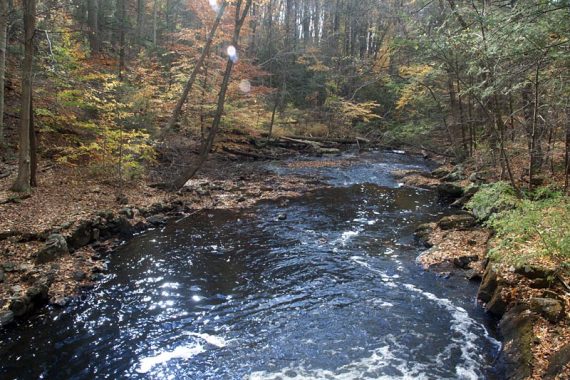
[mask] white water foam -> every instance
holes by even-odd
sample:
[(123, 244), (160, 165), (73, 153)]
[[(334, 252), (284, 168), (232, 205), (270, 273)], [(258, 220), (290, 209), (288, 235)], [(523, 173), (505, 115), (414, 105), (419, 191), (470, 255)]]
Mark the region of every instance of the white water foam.
[[(434, 294), (423, 290), (411, 284), (397, 284), (403, 287), (430, 300), (443, 307), (450, 313), (452, 319), (451, 324), (451, 330), (455, 333), (451, 340), (454, 347), (460, 349), (463, 362), (456, 366), (456, 374), (458, 379), (467, 380), (475, 380), (481, 377), (478, 372), (479, 363), (484, 362), (483, 354), (478, 349), (476, 343), (478, 336), (482, 335), (499, 350), (501, 343), (490, 336), (487, 330), (483, 325), (472, 319), (464, 308), (455, 305), (450, 300), (438, 297)], [(390, 276), (382, 271), (372, 267), (363, 257), (353, 255), (350, 259), (354, 262), (364, 267), (380, 276), (385, 285), (397, 285), (391, 280), (400, 276)], [(443, 357), (448, 356), (453, 346), (448, 346), (446, 350), (438, 355), (438, 361), (443, 360)]]
[[(389, 346), (383, 346), (373, 351), (370, 357), (359, 359), (341, 367), (335, 370), (313, 369), (304, 368), (303, 366), (295, 367), (288, 367), (275, 372), (271, 372), (261, 371), (250, 374), (248, 380), (309, 380), (326, 379), (343, 380), (366, 379), (391, 380), (391, 379), (412, 380), (423, 380), (429, 378), (421, 373), (426, 370), (422, 365), (416, 364), (411, 365), (403, 360), (396, 357), (391, 351)], [(399, 376), (391, 375), (378, 375), (378, 371), (387, 367), (395, 369), (403, 375)]]
[(151, 357), (147, 357), (140, 360), (139, 365), (136, 371), (143, 374), (151, 371), (153, 367), (167, 362), (174, 359), (183, 359), (187, 360), (201, 353), (206, 352), (203, 346), (199, 344), (193, 344), (195, 345), (182, 346), (178, 347), (172, 351), (163, 352), (158, 355)]
[[(178, 347), (171, 351), (166, 351), (154, 356), (144, 358), (139, 361), (139, 366), (136, 371), (143, 374), (150, 372), (154, 366), (166, 363), (171, 360), (176, 359), (182, 359), (187, 360), (206, 351), (206, 349), (203, 344), (197, 342), (195, 343)], [(189, 332), (185, 334), (202, 340), (208, 344), (220, 348), (226, 347), (227, 343), (224, 338), (212, 335), (201, 333), (195, 333)]]

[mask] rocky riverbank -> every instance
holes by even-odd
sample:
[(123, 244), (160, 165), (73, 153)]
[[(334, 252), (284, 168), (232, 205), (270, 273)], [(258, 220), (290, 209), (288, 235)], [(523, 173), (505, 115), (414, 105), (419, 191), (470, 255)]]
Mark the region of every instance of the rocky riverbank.
[(438, 169), (429, 175), (416, 172), (402, 172), (396, 173), (406, 185), (437, 190), (441, 200), (450, 204), (455, 213), (444, 217), (436, 222), (419, 226), (416, 232), (416, 240), (427, 249), (417, 260), (427, 270), (435, 271), (445, 278), (458, 277), (481, 282), (477, 298), (488, 312), (497, 318), (499, 330), (503, 340), (502, 350), (497, 360), (497, 369), (508, 379), (570, 379), (570, 301), (567, 277), (549, 263), (515, 266), (493, 261), (488, 258), (489, 249), (494, 243), (493, 231), (481, 225), (479, 220), (465, 209), (465, 205), (478, 190), (482, 180), (477, 174), (467, 175), (467, 171), (460, 166), (454, 167), (447, 165)]
[[(106, 258), (120, 242), (148, 228), (158, 228), (169, 220), (189, 219), (197, 213), (216, 208), (243, 208), (265, 199), (290, 198), (301, 194), (321, 184), (316, 179), (296, 176), (278, 176), (258, 165), (241, 165), (228, 161), (212, 161), (199, 178), (191, 181), (178, 193), (169, 193), (154, 188), (145, 183), (131, 183), (118, 193), (116, 185), (102, 183), (58, 169), (48, 169), (42, 176), (41, 191), (24, 198), (11, 198), (8, 192), (0, 193), (0, 199), (7, 199), (0, 206), (0, 322), (0, 326), (5, 326), (17, 320), (28, 316), (45, 305), (64, 306), (84, 289), (90, 287), (104, 276), (107, 267)], [(7, 188), (12, 178), (1, 179), (0, 188)]]

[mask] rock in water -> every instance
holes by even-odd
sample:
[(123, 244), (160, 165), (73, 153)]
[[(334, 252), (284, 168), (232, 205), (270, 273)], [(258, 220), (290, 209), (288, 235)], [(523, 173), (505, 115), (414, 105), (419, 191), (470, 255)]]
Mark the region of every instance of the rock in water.
[(35, 254), (35, 259), (36, 263), (41, 264), (46, 263), (64, 255), (69, 253), (69, 250), (66, 239), (60, 234), (52, 234), (48, 239), (44, 247), (40, 251)]
[(452, 202), (457, 199), (462, 197), (464, 195), (464, 191), (462, 187), (451, 183), (443, 183), (437, 186), (437, 190), (439, 199), (443, 201)]
[(417, 227), (414, 233), (414, 237), (417, 242), (423, 245), (427, 248), (430, 248), (434, 245), (430, 243), (429, 238), (435, 227), (435, 224), (431, 223), (425, 223)]
[(287, 215), (283, 213), (282, 213), (278, 215), (277, 218), (279, 221), (283, 221), (287, 219)]
[(1, 310), (0, 313), (0, 327), (6, 326), (14, 320), (14, 314), (12, 311), (8, 310)]

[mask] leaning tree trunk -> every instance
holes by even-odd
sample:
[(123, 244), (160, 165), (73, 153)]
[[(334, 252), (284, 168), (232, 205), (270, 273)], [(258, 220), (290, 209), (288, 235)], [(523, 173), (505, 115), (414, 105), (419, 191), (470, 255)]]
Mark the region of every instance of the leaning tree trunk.
[(7, 1), (0, 0), (0, 147), (3, 147), (5, 144), (4, 125), (4, 104), (5, 73), (6, 69), (5, 65), (6, 57), (7, 35), (7, 31), (8, 11)]
[(21, 121), (19, 135), (19, 159), (18, 176), (12, 188), (13, 191), (22, 192), (28, 192), (31, 188), (31, 156), (30, 137), (31, 123), (32, 77), (33, 53), (34, 45), (33, 41), (34, 37), (35, 25), (36, 0), (23, 0), (23, 14), (25, 41), (25, 49), (23, 65), (22, 80), (21, 117)]
[[(235, 57), (229, 57), (227, 62), (222, 84), (218, 97), (218, 101), (216, 113), (207, 139), (202, 145), (197, 163), (193, 166), (183, 172), (174, 182), (171, 186), (173, 190), (177, 190), (183, 187), (189, 179), (195, 175), (205, 162), (212, 147), (216, 135), (220, 125), (224, 110), (226, 93), (228, 88), (233, 67)], [(246, 0), (246, 5), (240, 17), (240, 11), (243, 0), (239, 0), (236, 5), (236, 20), (232, 44), (237, 49), (241, 30), (247, 16), (253, 0)]]
[(163, 133), (168, 132), (173, 129), (180, 116), (183, 106), (186, 101), (195, 81), (198, 74), (202, 67), (211, 47), (215, 34), (223, 16), (224, 11), (227, 5), (227, 1), (224, 1), (221, 6), (216, 19), (215, 20), (201, 55), (192, 72), (190, 77), (187, 82), (179, 99), (171, 117)]

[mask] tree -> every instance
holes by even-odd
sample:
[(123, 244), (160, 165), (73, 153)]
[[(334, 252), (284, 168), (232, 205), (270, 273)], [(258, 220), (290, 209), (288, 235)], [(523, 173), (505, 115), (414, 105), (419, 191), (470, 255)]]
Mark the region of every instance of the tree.
[(87, 0), (88, 4), (87, 10), (88, 14), (89, 38), (90, 47), (92, 52), (96, 53), (100, 51), (100, 46), (99, 23), (99, 0)]
[(194, 67), (192, 72), (175, 107), (175, 108), (164, 131), (165, 132), (171, 131), (179, 118), (182, 110), (182, 108), (187, 99), (189, 94), (209, 52), (218, 27), (222, 19), (227, 3), (228, 2), (224, 1), (221, 5), (216, 18), (208, 36), (206, 43), (198, 60)]
[(0, 147), (5, 146), (4, 125), (4, 110), (5, 96), (4, 91), (5, 87), (6, 61), (7, 34), (8, 14), (8, 6), (7, 1), (0, 1)]
[[(217, 133), (219, 128), (224, 109), (226, 95), (234, 65), (237, 60), (237, 56), (233, 55), (238, 53), (240, 33), (252, 4), (252, 0), (246, 0), (245, 6), (242, 12), (243, 0), (238, 0), (235, 6), (236, 10), (235, 17), (235, 21), (232, 44), (228, 49), (228, 57), (222, 83), (218, 97), (217, 107), (213, 122), (207, 138), (202, 144), (199, 157), (196, 164), (183, 172), (172, 184), (172, 189), (177, 190), (183, 187), (187, 181), (193, 177), (203, 165), (206, 160), (208, 155), (211, 150)], [(232, 47), (235, 51), (231, 51)]]
[(36, 0), (23, 0), (24, 43), (25, 47), (24, 52), (24, 58), (22, 71), (21, 121), (19, 135), (19, 157), (18, 176), (12, 188), (13, 191), (22, 192), (29, 192), (32, 184), (32, 159), (31, 146), (32, 142), (30, 138), (33, 133), (33, 122), (32, 99), (33, 79), (32, 81), (33, 69), (34, 39), (36, 20)]

